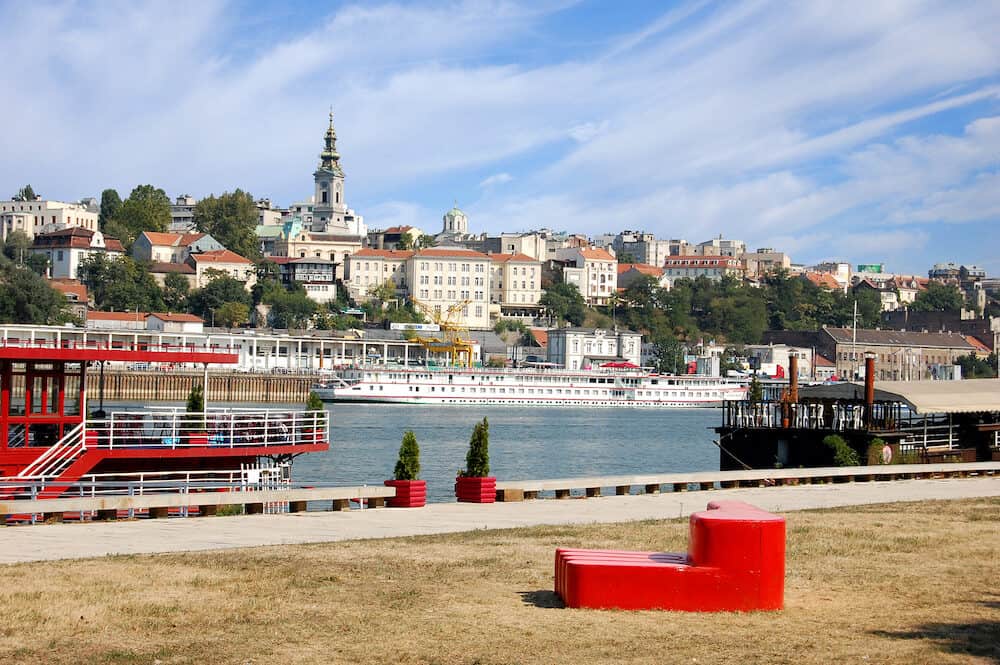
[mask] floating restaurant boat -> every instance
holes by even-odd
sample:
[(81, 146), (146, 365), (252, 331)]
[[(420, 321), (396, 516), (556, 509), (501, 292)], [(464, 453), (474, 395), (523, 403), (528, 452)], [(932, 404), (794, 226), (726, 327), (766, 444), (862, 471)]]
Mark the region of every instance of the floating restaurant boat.
[(207, 368), (208, 364), (234, 364), (239, 357), (228, 348), (145, 344), (130, 342), (103, 343), (45, 340), (0, 340), (0, 496), (39, 499), (87, 495), (223, 489), (273, 476), (288, 482), (290, 460), (298, 454), (328, 450), (329, 413), (263, 409), (250, 410), (210, 409), (196, 414), (177, 409), (152, 408), (108, 413), (89, 413), (87, 382), (95, 364), (103, 371), (104, 362), (154, 362), (197, 363)]
[(747, 388), (745, 381), (698, 375), (663, 375), (647, 371), (629, 363), (609, 363), (593, 369), (567, 370), (539, 362), (538, 366), (521, 368), (394, 367), (389, 365), (369, 365), (340, 369), (332, 378), (314, 386), (313, 390), (325, 401), (374, 403), (575, 407), (718, 407), (729, 401), (745, 399)]

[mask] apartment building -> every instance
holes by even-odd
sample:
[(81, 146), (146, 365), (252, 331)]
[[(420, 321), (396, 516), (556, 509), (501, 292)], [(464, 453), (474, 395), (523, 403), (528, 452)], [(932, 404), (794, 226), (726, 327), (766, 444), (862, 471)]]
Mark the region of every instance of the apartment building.
[(492, 264), (488, 282), (491, 306), (495, 307), (495, 313), (503, 317), (536, 315), (540, 307), (538, 303), (542, 295), (541, 282), (541, 262), (527, 255), (519, 254), (490, 254)]
[(563, 280), (578, 287), (586, 302), (591, 305), (605, 305), (617, 291), (617, 259), (606, 250), (592, 247), (575, 247), (557, 251), (557, 257), (563, 264)]
[(367, 301), (372, 288), (377, 287), (388, 281), (392, 282), (398, 296), (404, 298), (409, 295), (407, 279), (407, 264), (416, 252), (408, 250), (364, 248), (347, 257), (346, 268), (346, 281), (349, 294), (355, 301)]
[(256, 269), (253, 262), (229, 250), (224, 249), (199, 253), (190, 255), (186, 261), (195, 271), (194, 279), (196, 288), (202, 288), (211, 281), (213, 274), (221, 273), (243, 283), (246, 289), (250, 290), (257, 280)]
[(98, 213), (86, 206), (81, 204), (39, 199), (32, 201), (16, 201), (12, 200), (0, 201), (0, 240), (6, 240), (7, 234), (14, 230), (20, 230), (32, 238), (37, 234), (50, 233), (76, 227), (92, 231), (98, 231)]
[(410, 294), (439, 315), (458, 302), (469, 301), (460, 311), (458, 323), (469, 328), (485, 329), (490, 327), (489, 307), (490, 291), (490, 278), (492, 261), (489, 255), (471, 250), (456, 248), (431, 248), (418, 251), (408, 260), (406, 276)]
[(743, 277), (745, 269), (741, 260), (732, 256), (692, 256), (688, 257), (672, 257), (665, 262), (664, 267), (665, 276), (672, 287), (678, 279), (696, 279), (701, 276), (714, 280), (721, 280), (724, 276)]
[(140, 234), (133, 243), (131, 250), (132, 257), (137, 260), (148, 261), (155, 263), (184, 263), (192, 253), (223, 250), (227, 249), (211, 236), (204, 233), (163, 233), (146, 231)]

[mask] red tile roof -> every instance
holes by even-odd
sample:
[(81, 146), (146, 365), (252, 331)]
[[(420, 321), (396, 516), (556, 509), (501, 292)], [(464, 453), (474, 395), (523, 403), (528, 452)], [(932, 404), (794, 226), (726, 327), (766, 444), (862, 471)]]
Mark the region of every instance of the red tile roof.
[(816, 367), (835, 367), (835, 363), (824, 356), (816, 354), (814, 359), (814, 363)]
[(617, 269), (618, 274), (621, 275), (631, 270), (634, 270), (643, 274), (655, 277), (661, 277), (663, 274), (663, 269), (658, 267), (647, 264), (630, 263), (626, 264), (618, 264)]
[(199, 253), (192, 254), (191, 258), (200, 263), (234, 263), (251, 264), (252, 262), (245, 258), (229, 250), (215, 250)]
[(106, 251), (111, 252), (119, 252), (124, 253), (124, 248), (122, 244), (119, 240), (115, 238), (105, 237), (105, 247)]
[(84, 303), (88, 301), (87, 287), (76, 280), (66, 279), (51, 279), (48, 284), (54, 289), (62, 293), (69, 299)]
[(838, 290), (844, 288), (837, 281), (831, 273), (807, 271), (802, 273), (802, 277), (818, 287), (833, 290)]
[(523, 262), (540, 263), (540, 262), (533, 258), (522, 253), (516, 253), (514, 254), (491, 254), (489, 255), (492, 261), (496, 263)]
[(173, 233), (167, 233), (144, 231), (140, 236), (144, 236), (149, 240), (152, 245), (158, 245), (173, 246), (181, 238), (181, 234)]
[(965, 336), (966, 341), (975, 348), (975, 353), (987, 354), (991, 353), (991, 349), (987, 346), (977, 338), (973, 336)]
[(529, 333), (536, 343), (541, 347), (546, 348), (548, 341), (548, 331), (545, 329), (529, 328)]
[(170, 273), (191, 274), (195, 274), (195, 269), (191, 266), (185, 263), (156, 262), (150, 264), (149, 271), (152, 273)]
[(404, 260), (413, 256), (415, 252), (411, 250), (399, 250), (391, 249), (387, 250), (383, 249), (364, 248), (350, 255), (351, 258), (355, 258), (374, 257), (390, 259)]
[(390, 227), (383, 232), (387, 234), (403, 233), (407, 232), (413, 229), (414, 227), (406, 225), (402, 226), (398, 226)]
[(428, 248), (417, 251), (415, 256), (419, 257), (436, 258), (453, 258), (476, 259), (489, 259), (488, 255), (473, 250), (469, 250), (458, 248)]
[(584, 248), (580, 248), (580, 252), (584, 259), (594, 260), (613, 261), (617, 260), (614, 256), (604, 249), (582, 247)]
[(153, 317), (165, 322), (181, 322), (204, 323), (203, 319), (195, 315), (183, 313), (150, 313), (149, 316)]

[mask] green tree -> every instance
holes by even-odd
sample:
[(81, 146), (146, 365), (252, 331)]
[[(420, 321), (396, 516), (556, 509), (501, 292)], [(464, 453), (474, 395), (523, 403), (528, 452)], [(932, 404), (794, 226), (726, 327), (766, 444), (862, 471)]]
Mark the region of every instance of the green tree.
[(99, 226), (102, 230), (106, 228), (107, 223), (117, 215), (123, 204), (118, 192), (114, 189), (105, 189), (102, 193), (101, 198), (99, 220)]
[(380, 305), (397, 299), (396, 292), (396, 285), (391, 279), (387, 279), (380, 284), (371, 286), (368, 290), (368, 294), (371, 299)]
[(466, 468), (460, 472), (460, 476), (471, 477), (488, 477), (490, 472), (488, 445), (489, 441), (488, 419), (484, 417), (482, 421), (475, 424), (466, 458)]
[(270, 306), (269, 321), (271, 327), (284, 329), (299, 328), (307, 328), (313, 316), (317, 310), (317, 303), (309, 298), (300, 285), (296, 285), (290, 290), (279, 288), (273, 289), (264, 294), (262, 302)]
[(617, 256), (617, 263), (622, 264), (634, 264), (639, 263), (636, 257), (632, 254), (628, 252), (620, 252)]
[(31, 252), (32, 240), (27, 234), (19, 230), (14, 230), (9, 233), (4, 243), (3, 254), (19, 266), (26, 267), (41, 276), (46, 276), (48, 265), (47, 255)]
[(217, 325), (229, 328), (234, 328), (246, 323), (248, 320), (250, 308), (245, 302), (225, 302), (215, 312), (214, 320)]
[(120, 239), (126, 249), (130, 248), (136, 237), (145, 231), (156, 232), (166, 232), (171, 220), (169, 199), (164, 191), (147, 184), (135, 187), (116, 213), (107, 223), (104, 230), (106, 234)]
[(545, 290), (539, 301), (549, 314), (560, 321), (568, 321), (576, 326), (581, 326), (586, 316), (586, 307), (584, 299), (579, 290), (574, 284), (559, 282)]
[(190, 311), (200, 316), (209, 323), (225, 303), (241, 303), (249, 309), (252, 305), (251, 296), (245, 288), (243, 283), (222, 273), (217, 273), (211, 277), (210, 281), (202, 288), (193, 290), (188, 297)]
[(419, 447), (415, 435), (412, 431), (408, 430), (404, 434), (398, 454), (398, 458), (394, 470), (394, 480), (418, 480), (421, 467), (419, 457)]
[(437, 246), (438, 242), (434, 236), (426, 234), (420, 236), (417, 242), (417, 249), (423, 249)]
[(168, 311), (177, 312), (188, 311), (188, 296), (190, 289), (190, 283), (186, 276), (179, 273), (168, 273), (165, 277), (162, 291), (163, 295), (164, 305)]
[(97, 308), (101, 310), (126, 311), (163, 311), (165, 307), (160, 287), (146, 268), (128, 256), (109, 257), (103, 253), (90, 255), (81, 261), (78, 270), (78, 279), (87, 286)]
[(658, 372), (668, 374), (677, 374), (684, 373), (684, 349), (680, 341), (667, 332), (659, 331), (652, 340), (655, 362), (655, 368)]
[(396, 243), (395, 248), (399, 250), (408, 250), (415, 249), (415, 244), (412, 236), (407, 233), (401, 234), (400, 240)]
[(910, 308), (914, 311), (922, 312), (937, 311), (958, 311), (962, 309), (964, 302), (961, 292), (954, 286), (935, 281), (929, 281), (925, 290), (919, 292)]
[(31, 185), (29, 183), (23, 187), (14, 195), (13, 200), (18, 201), (32, 201), (36, 200), (37, 196)]
[(50, 287), (45, 280), (28, 268), (19, 266), (5, 256), (0, 256), (0, 322), (5, 323), (43, 325), (59, 324), (73, 320), (63, 295)]
[(259, 213), (252, 195), (237, 188), (233, 193), (226, 192), (217, 197), (213, 195), (200, 200), (196, 205), (194, 211), (194, 225), (198, 231), (209, 234), (228, 249), (246, 258), (255, 261), (261, 258), (260, 242), (256, 234), (256, 228), (259, 218)]

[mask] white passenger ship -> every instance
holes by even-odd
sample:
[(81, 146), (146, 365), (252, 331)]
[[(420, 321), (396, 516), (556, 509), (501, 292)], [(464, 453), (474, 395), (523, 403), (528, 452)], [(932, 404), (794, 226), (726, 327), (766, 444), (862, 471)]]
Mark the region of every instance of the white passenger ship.
[(365, 366), (339, 370), (332, 379), (312, 387), (323, 401), (416, 404), (550, 406), (624, 407), (719, 407), (726, 401), (746, 399), (746, 383), (737, 380), (695, 375), (683, 376), (661, 375), (640, 369), (620, 369), (568, 370), (555, 368), (483, 369), (415, 367)]

